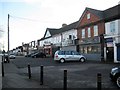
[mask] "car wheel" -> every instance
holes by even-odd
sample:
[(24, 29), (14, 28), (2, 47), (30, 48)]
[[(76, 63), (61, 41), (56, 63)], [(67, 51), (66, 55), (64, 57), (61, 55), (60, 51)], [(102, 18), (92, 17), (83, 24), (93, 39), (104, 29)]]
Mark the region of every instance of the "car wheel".
[(82, 58), (81, 57), (80, 62), (85, 62), (85, 60), (86, 59)]
[(120, 76), (118, 76), (116, 82), (118, 87), (120, 88)]
[(60, 63), (64, 63), (65, 61), (66, 60), (62, 58), (61, 60), (60, 58)]

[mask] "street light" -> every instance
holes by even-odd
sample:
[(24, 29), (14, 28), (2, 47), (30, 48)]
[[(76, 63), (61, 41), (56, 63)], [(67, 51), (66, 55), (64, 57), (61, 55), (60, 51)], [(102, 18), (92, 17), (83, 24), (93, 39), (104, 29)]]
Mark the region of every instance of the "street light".
[(9, 61), (9, 45), (10, 47), (9, 42), (9, 21), (10, 15), (8, 13), (8, 63)]

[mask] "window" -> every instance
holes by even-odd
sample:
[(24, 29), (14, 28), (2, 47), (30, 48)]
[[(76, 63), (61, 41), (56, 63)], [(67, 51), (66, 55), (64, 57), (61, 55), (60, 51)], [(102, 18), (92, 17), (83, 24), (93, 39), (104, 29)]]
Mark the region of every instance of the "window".
[(94, 36), (98, 36), (98, 26), (96, 26), (98, 25), (94, 26)]
[(111, 22), (110, 25), (110, 32), (114, 33), (115, 31), (115, 22)]
[(72, 55), (80, 55), (78, 52), (74, 51), (72, 51)]
[(85, 29), (82, 29), (82, 38), (85, 38)]
[(59, 54), (60, 55), (64, 55), (66, 53), (63, 51), (59, 51), (58, 55)]
[(65, 55), (71, 55), (72, 54), (71, 51), (65, 51)]
[(81, 47), (80, 48), (80, 52), (86, 54), (97, 54), (101, 53), (101, 49), (99, 45), (91, 46), (87, 46), (89, 45)]
[(87, 14), (87, 19), (90, 19), (90, 13)]
[(88, 30), (88, 37), (91, 37), (91, 31), (89, 27)]
[(72, 39), (72, 35), (69, 35), (69, 39)]

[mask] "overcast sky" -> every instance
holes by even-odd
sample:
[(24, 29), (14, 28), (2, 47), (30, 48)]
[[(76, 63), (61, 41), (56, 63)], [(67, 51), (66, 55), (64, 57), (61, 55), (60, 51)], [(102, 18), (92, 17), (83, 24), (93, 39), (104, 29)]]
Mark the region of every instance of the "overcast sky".
[[(7, 49), (7, 21), (8, 13), (10, 16), (10, 49), (12, 49), (22, 45), (22, 42), (27, 43), (28, 43), (34, 40), (37, 40), (43, 37), (45, 32), (46, 28), (59, 28), (61, 27), (63, 23), (69, 24), (74, 22), (78, 20), (81, 16), (86, 7), (87, 7), (100, 10), (104, 10), (114, 6), (117, 5), (120, 0), (0, 0), (0, 30), (4, 30), (4, 34), (0, 31), (0, 41), (3, 45), (4, 44), (6, 51)], [(2, 39), (1, 37), (2, 35)]]

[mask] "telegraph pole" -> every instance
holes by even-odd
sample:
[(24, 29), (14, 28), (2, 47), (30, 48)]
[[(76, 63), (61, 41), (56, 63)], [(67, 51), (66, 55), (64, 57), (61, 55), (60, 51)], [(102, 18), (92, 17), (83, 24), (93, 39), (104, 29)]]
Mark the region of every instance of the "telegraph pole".
[(9, 48), (10, 46), (9, 39), (10, 41), (9, 36), (9, 21), (10, 15), (8, 13), (8, 63), (9, 61)]

